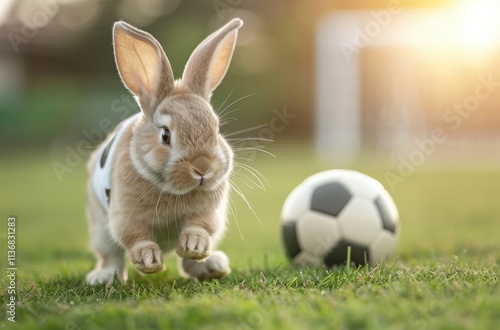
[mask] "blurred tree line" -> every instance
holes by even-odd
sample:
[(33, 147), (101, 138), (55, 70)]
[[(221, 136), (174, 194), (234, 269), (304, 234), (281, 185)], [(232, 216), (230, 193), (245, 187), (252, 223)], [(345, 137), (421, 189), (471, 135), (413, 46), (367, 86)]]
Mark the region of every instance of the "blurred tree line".
[[(314, 103), (315, 92), (314, 69), (315, 26), (321, 16), (337, 9), (376, 7), (387, 7), (387, 1), (377, 0), (350, 1), (346, 0), (317, 0), (311, 1), (289, 0), (61, 0), (2, 0), (0, 4), (0, 142), (2, 148), (16, 148), (28, 146), (57, 149), (85, 138), (84, 132), (99, 128), (99, 121), (105, 118), (117, 123), (126, 113), (131, 114), (137, 110), (130, 95), (121, 84), (114, 64), (111, 40), (111, 28), (114, 21), (122, 19), (151, 33), (159, 40), (171, 62), (176, 77), (180, 77), (184, 65), (194, 47), (210, 33), (233, 17), (241, 17), (245, 22), (229, 72), (222, 84), (215, 92), (212, 102), (216, 109), (223, 104), (230, 105), (231, 116), (237, 119), (226, 126), (225, 131), (236, 131), (267, 124), (279, 113), (286, 112), (295, 116), (279, 133), (281, 137), (310, 137), (313, 127)], [(255, 136), (259, 132), (249, 130), (245, 136)]]
[[(113, 59), (111, 28), (114, 21), (123, 19), (153, 34), (162, 44), (171, 63), (176, 77), (180, 77), (185, 64), (192, 50), (210, 33), (233, 17), (239, 16), (245, 21), (232, 64), (224, 82), (215, 92), (212, 101), (214, 108), (230, 105), (226, 111), (235, 111), (229, 116), (238, 119), (225, 126), (226, 130), (235, 131), (269, 123), (278, 110), (297, 115), (280, 134), (284, 136), (307, 136), (311, 130), (314, 90), (313, 75), (314, 21), (305, 16), (308, 5), (299, 1), (199, 0), (140, 1), (136, 0), (61, 0), (29, 1), (12, 1), (12, 6), (4, 10), (0, 28), (0, 137), (2, 148), (37, 147), (59, 148), (86, 138), (85, 133), (97, 128), (104, 117), (115, 123), (137, 110), (132, 97), (120, 82)], [(249, 131), (246, 136), (259, 133)]]

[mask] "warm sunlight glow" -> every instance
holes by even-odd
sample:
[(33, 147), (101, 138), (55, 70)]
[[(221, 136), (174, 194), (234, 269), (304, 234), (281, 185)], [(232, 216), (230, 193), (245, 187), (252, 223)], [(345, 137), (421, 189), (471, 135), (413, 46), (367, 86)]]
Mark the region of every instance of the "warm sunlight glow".
[(470, 64), (477, 67), (490, 65), (497, 55), (500, 48), (500, 1), (496, 0), (462, 0), (457, 2), (456, 9), (456, 14), (454, 18), (455, 34), (456, 41), (460, 48), (460, 55), (463, 59), (467, 59)]
[(0, 1), (0, 27), (4, 24), (5, 24), (8, 18), (11, 8), (14, 3), (14, 0), (2, 0), (4, 1)]
[(498, 0), (468, 0), (462, 2), (459, 6), (459, 37), (461, 42), (469, 46), (478, 47), (487, 47), (500, 42), (499, 36), (500, 28), (500, 4)]

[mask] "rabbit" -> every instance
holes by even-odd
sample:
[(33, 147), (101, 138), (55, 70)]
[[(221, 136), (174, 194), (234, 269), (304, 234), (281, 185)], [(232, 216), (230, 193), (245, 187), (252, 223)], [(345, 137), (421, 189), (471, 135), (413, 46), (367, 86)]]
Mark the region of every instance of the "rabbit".
[(87, 202), (86, 211), (90, 235), (90, 243), (98, 261), (96, 266), (86, 277), (87, 284), (113, 284), (116, 275), (120, 282), (125, 283), (128, 277), (124, 259), (127, 254), (135, 268), (142, 275), (158, 273), (164, 270), (162, 258), (164, 252), (175, 250), (179, 258), (178, 266), (181, 276), (202, 280), (217, 279), (230, 273), (229, 261), (225, 253), (213, 250), (225, 232), (230, 185), (229, 180), (233, 167), (233, 151), (219, 131), (219, 119), (210, 104), (211, 94), (225, 76), (234, 51), (238, 30), (244, 24), (241, 19), (235, 18), (201, 42), (190, 56), (181, 79), (175, 81), (169, 61), (158, 41), (148, 33), (121, 21), (115, 23), (113, 29), (113, 41), (115, 60), (120, 77), (126, 88), (135, 96), (141, 111), (123, 121), (91, 155), (87, 166), (90, 173), (87, 189)]

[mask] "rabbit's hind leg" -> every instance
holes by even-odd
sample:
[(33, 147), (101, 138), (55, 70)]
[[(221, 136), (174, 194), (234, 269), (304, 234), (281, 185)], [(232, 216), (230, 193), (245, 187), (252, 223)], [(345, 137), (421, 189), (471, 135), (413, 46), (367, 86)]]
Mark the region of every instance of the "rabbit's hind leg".
[(108, 225), (108, 219), (106, 214), (90, 189), (89, 188), (87, 202), (87, 210), (86, 210), (89, 227), (90, 240), (91, 246), (97, 259), (97, 266), (87, 275), (86, 280), (88, 284), (93, 285), (102, 284), (109, 285), (113, 284), (115, 274), (120, 282), (124, 283), (127, 278), (127, 273), (124, 261), (125, 253), (123, 248), (114, 242), (109, 231)]
[(224, 252), (220, 251), (214, 251), (208, 258), (200, 262), (196, 260), (184, 258), (179, 258), (178, 266), (180, 274), (185, 277), (196, 278), (201, 281), (206, 280), (218, 279), (223, 277), (229, 274), (230, 272), (229, 260)]

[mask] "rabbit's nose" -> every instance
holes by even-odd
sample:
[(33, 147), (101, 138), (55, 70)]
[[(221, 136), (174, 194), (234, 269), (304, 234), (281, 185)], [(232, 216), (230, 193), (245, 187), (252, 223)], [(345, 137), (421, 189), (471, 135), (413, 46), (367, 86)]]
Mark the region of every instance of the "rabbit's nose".
[(192, 161), (193, 171), (197, 174), (203, 177), (204, 176), (210, 171), (212, 167), (212, 163), (208, 157), (204, 156), (199, 156)]

